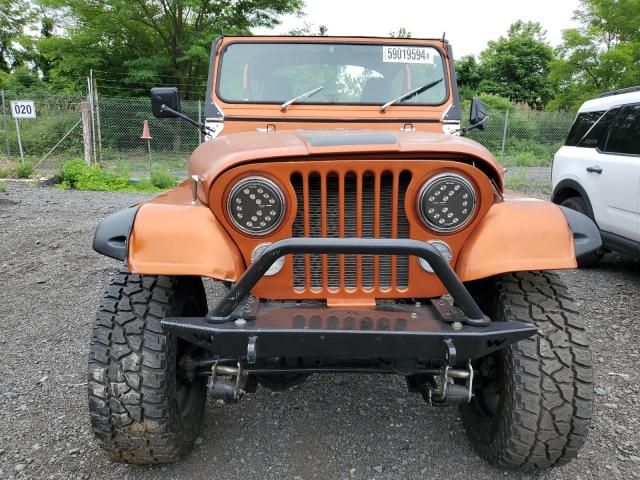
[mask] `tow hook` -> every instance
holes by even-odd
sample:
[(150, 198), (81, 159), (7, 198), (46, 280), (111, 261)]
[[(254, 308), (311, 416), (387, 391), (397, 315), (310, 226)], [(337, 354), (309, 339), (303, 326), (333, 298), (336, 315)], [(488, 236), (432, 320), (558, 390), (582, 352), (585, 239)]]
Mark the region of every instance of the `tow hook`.
[[(470, 402), (473, 396), (473, 384), (474, 370), (469, 360), (467, 370), (457, 369), (453, 369), (447, 365), (442, 368), (440, 375), (434, 375), (432, 383), (428, 384), (428, 400), (431, 405), (438, 406), (443, 406), (458, 405)], [(465, 385), (455, 384), (453, 379), (465, 379)]]
[(219, 365), (216, 361), (211, 368), (212, 373), (209, 385), (209, 395), (215, 399), (222, 400), (226, 403), (235, 403), (243, 397), (245, 393), (244, 387), (247, 381), (247, 373), (242, 367), (239, 361), (236, 367), (224, 365)]

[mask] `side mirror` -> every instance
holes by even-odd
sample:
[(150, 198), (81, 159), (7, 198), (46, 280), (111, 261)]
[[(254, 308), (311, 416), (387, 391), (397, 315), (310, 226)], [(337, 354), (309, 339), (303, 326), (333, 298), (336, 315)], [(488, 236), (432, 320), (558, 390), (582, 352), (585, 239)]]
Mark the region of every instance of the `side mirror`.
[(175, 87), (156, 87), (151, 89), (150, 93), (152, 110), (153, 115), (157, 118), (173, 118), (177, 116), (174, 112), (180, 112), (180, 99), (178, 89)]
[(488, 108), (483, 102), (476, 98), (473, 98), (471, 104), (469, 121), (470, 121), (469, 129), (477, 128), (481, 130), (485, 130), (485, 123), (488, 118)]

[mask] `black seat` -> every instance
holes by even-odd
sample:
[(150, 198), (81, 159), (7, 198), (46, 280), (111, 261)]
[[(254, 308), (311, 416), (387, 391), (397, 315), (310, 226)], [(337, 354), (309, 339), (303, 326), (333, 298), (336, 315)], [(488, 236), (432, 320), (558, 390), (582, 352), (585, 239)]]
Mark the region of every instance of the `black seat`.
[(268, 77), (263, 81), (261, 100), (264, 101), (273, 101), (284, 102), (291, 99), (294, 96), (288, 79), (283, 77), (274, 76), (272, 77)]
[(361, 100), (362, 103), (384, 103), (391, 100), (392, 95), (389, 83), (385, 78), (381, 78), (370, 78), (366, 83), (362, 91)]

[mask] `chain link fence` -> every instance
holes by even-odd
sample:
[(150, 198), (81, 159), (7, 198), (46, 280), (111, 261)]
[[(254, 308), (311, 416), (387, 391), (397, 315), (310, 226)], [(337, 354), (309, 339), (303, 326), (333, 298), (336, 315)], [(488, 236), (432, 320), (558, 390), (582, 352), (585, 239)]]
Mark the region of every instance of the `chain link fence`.
[(576, 114), (571, 112), (547, 112), (508, 110), (504, 111), (490, 110), (488, 120), (484, 131), (477, 129), (469, 132), (468, 137), (474, 139), (489, 149), (498, 161), (505, 166), (549, 166), (556, 151), (563, 145), (568, 133), (575, 118)]
[[(99, 134), (101, 146), (98, 152), (98, 160), (106, 170), (128, 173), (135, 177), (149, 176), (150, 171), (155, 169), (166, 170), (177, 176), (184, 176), (186, 172), (186, 163), (191, 153), (203, 140), (202, 134), (193, 126), (179, 119), (156, 119), (151, 113), (150, 99), (141, 98), (112, 98), (100, 97), (99, 102), (100, 130)], [(203, 101), (181, 101), (181, 111), (186, 115), (203, 123)], [(148, 121), (150, 140), (142, 139), (144, 121)]]
[[(3, 96), (0, 108), (0, 177), (7, 176), (21, 163), (15, 121), (11, 115), (10, 100), (34, 100), (38, 118), (18, 120), (25, 162), (34, 167), (35, 175), (46, 176), (57, 174), (65, 160), (83, 158), (89, 163), (99, 163), (105, 170), (128, 175), (133, 178), (147, 178), (153, 170), (167, 171), (178, 177), (186, 175), (186, 163), (191, 153), (202, 140), (201, 132), (180, 119), (157, 119), (152, 116), (150, 102), (147, 98), (112, 98), (93, 95), (16, 94), (11, 92), (0, 92)], [(550, 165), (553, 155), (563, 143), (576, 115), (568, 112), (504, 111), (492, 110), (484, 131), (472, 130), (467, 136), (485, 145), (504, 166), (541, 166)], [(183, 101), (181, 107), (183, 112), (192, 118), (203, 120), (203, 103), (199, 101)], [(142, 138), (144, 122), (148, 122), (150, 139)]]
[[(0, 91), (0, 177), (10, 176), (17, 166), (26, 164), (32, 167), (38, 175), (56, 174), (63, 162), (70, 158), (83, 158), (83, 136), (81, 116), (81, 103), (85, 98), (81, 95), (53, 95), (47, 93), (20, 95), (10, 92)], [(15, 120), (11, 113), (11, 104), (12, 100), (34, 100), (37, 118)], [(23, 154), (21, 157), (18, 137), (21, 141)]]

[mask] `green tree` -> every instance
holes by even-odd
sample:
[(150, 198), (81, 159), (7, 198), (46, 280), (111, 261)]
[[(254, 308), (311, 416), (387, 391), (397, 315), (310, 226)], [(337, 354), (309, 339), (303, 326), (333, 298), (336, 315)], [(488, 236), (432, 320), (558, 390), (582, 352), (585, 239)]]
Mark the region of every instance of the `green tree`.
[(11, 72), (14, 68), (24, 64), (26, 51), (25, 44), (29, 39), (24, 30), (30, 25), (33, 19), (33, 13), (31, 5), (27, 0), (0, 0), (0, 71), (7, 73)]
[(400, 27), (397, 31), (393, 31), (389, 32), (389, 37), (394, 38), (411, 38), (413, 34), (404, 27)]
[(299, 12), (303, 4), (302, 0), (109, 0), (42, 0), (45, 5), (67, 12), (67, 20), (71, 24), (65, 36), (51, 36), (39, 40), (39, 50), (50, 66), (51, 82), (60, 85), (79, 84), (90, 69), (99, 70), (101, 91), (109, 93), (144, 94), (152, 84), (177, 85), (186, 97), (199, 97), (204, 93), (212, 39), (221, 34), (250, 34), (253, 27), (272, 27), (278, 24), (280, 15)]
[(293, 28), (286, 33), (293, 36), (328, 36), (328, 26), (321, 24), (316, 28), (313, 24), (308, 22), (304, 22), (303, 26), (298, 28)]
[(558, 49), (558, 59), (552, 63), (551, 78), (558, 86), (558, 95), (550, 104), (550, 108), (567, 109), (577, 108), (581, 102), (601, 92), (640, 84), (640, 0), (581, 0), (579, 9), (575, 12), (574, 19), (580, 21), (580, 27), (564, 30), (562, 44)]
[(37, 48), (37, 39), (53, 35), (53, 12), (49, 12), (35, 0), (0, 0), (0, 88), (13, 91), (46, 90), (48, 86), (45, 80), (48, 75), (48, 68), (47, 63), (41, 55)]
[(17, 92), (40, 91), (47, 90), (48, 86), (34, 69), (22, 65), (12, 68), (11, 72), (0, 71), (0, 89), (2, 89)]
[(552, 47), (546, 42), (544, 30), (538, 22), (528, 22), (518, 21), (510, 26), (506, 37), (502, 36), (497, 40), (489, 42), (487, 48), (481, 52), (480, 57), (481, 62), (480, 69), (481, 79), (477, 89), (481, 92), (496, 95), (507, 98), (514, 102), (526, 104), (533, 108), (540, 109), (553, 97), (554, 93), (553, 85), (549, 78), (549, 68), (554, 55)]
[(480, 66), (474, 55), (466, 55), (455, 61), (455, 66), (456, 76), (459, 88), (460, 96), (465, 99), (470, 98), (477, 93), (478, 87), (482, 78), (480, 70)]

